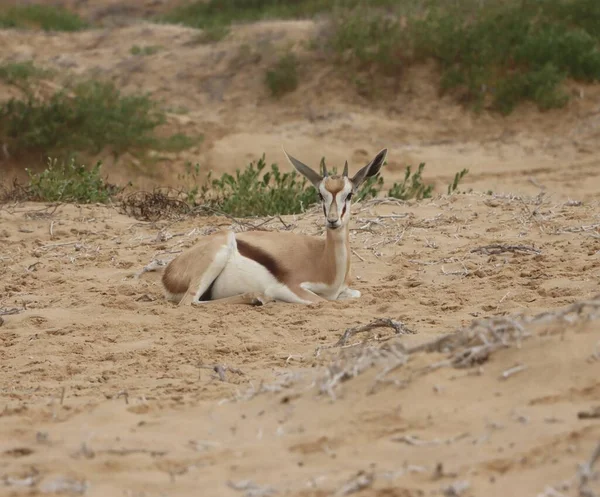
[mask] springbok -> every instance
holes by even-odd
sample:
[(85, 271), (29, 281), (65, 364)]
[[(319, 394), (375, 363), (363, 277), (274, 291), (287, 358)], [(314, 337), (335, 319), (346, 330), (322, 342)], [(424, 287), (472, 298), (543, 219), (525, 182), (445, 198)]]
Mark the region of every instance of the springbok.
[(352, 177), (348, 177), (347, 160), (342, 175), (329, 175), (324, 165), (323, 176), (282, 150), (294, 168), (309, 180), (318, 191), (326, 221), (326, 238), (321, 238), (284, 232), (251, 231), (238, 233), (223, 231), (209, 235), (171, 261), (164, 270), (162, 280), (167, 299), (186, 305), (206, 304), (210, 302), (260, 305), (273, 301), (307, 304), (323, 301), (360, 297), (361, 293), (349, 287), (351, 260), (348, 225), (351, 213), (351, 198), (365, 180), (378, 173), (386, 158), (387, 149), (383, 149), (365, 166)]

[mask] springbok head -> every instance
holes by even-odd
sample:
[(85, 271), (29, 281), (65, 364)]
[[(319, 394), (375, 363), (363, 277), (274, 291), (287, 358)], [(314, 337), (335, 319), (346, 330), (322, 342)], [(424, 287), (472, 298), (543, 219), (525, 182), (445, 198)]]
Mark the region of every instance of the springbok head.
[(295, 169), (309, 180), (318, 191), (322, 204), (327, 228), (334, 230), (347, 225), (350, 217), (350, 208), (352, 197), (366, 179), (375, 175), (379, 172), (386, 159), (387, 149), (383, 149), (365, 166), (358, 171), (351, 179), (348, 174), (348, 162), (346, 161), (342, 175), (329, 175), (324, 163), (321, 175), (308, 166), (291, 156), (284, 150), (285, 155)]

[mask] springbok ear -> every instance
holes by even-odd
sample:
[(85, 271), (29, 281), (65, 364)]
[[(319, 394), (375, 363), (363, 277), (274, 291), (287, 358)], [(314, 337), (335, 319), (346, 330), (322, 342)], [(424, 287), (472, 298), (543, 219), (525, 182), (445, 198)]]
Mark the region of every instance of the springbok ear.
[(318, 184), (322, 181), (323, 177), (318, 173), (309, 167), (293, 157), (287, 154), (284, 148), (283, 151), (288, 160), (298, 172), (304, 176), (316, 187), (318, 187)]
[(351, 180), (354, 186), (354, 188), (358, 188), (367, 178), (376, 175), (380, 170), (385, 161), (387, 154), (387, 149), (383, 149), (374, 157), (372, 161), (357, 172)]

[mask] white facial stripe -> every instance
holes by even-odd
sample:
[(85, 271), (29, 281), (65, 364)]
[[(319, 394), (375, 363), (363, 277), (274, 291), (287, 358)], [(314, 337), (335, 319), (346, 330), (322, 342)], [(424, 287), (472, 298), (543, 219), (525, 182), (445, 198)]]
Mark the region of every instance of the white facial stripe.
[(348, 215), (350, 210), (346, 208), (346, 201), (348, 194), (352, 193), (353, 185), (348, 179), (344, 179), (344, 188), (334, 195), (330, 191), (325, 188), (323, 182), (319, 186), (319, 191), (324, 199), (323, 203), (326, 217), (328, 218), (332, 209), (332, 205), (335, 201), (335, 206), (337, 211), (338, 219), (339, 221), (343, 214), (345, 219)]
[(345, 202), (346, 198), (351, 191), (352, 189), (352, 185), (347, 181), (346, 180), (345, 186), (337, 195), (337, 199), (338, 205), (343, 205), (344, 201)]

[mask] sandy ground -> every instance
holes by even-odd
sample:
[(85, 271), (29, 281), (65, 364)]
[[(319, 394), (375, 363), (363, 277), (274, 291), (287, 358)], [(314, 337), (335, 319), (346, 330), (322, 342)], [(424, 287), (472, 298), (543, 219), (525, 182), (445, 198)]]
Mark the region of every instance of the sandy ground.
[[(194, 30), (142, 23), (68, 35), (0, 31), (0, 58), (27, 59), (62, 71), (64, 77), (99, 75), (111, 77), (126, 91), (147, 90), (170, 107), (169, 129), (204, 134), (204, 141), (189, 151), (160, 159), (149, 177), (136, 169), (107, 164), (111, 180), (133, 179), (141, 186), (174, 181), (185, 160), (192, 159), (216, 171), (230, 171), (267, 152), (267, 160), (281, 162), (280, 144), (309, 163), (325, 155), (334, 163), (349, 158), (354, 169), (385, 145), (391, 150), (386, 180), (398, 179), (407, 163), (427, 162), (427, 175), (441, 190), (457, 169), (471, 168), (463, 187), (474, 192), (423, 201), (354, 205), (351, 236), (360, 300), (308, 306), (271, 304), (261, 308), (221, 305), (183, 310), (164, 301), (155, 272), (135, 279), (135, 273), (155, 258), (167, 260), (216, 227), (244, 230), (263, 222), (204, 217), (146, 223), (127, 217), (116, 207), (31, 204), (4, 205), (0, 210), (0, 479), (0, 495), (253, 496), (506, 496), (576, 496), (600, 490), (597, 476), (581, 486), (584, 469), (600, 439), (600, 334), (598, 330), (600, 301), (600, 175), (597, 86), (574, 88), (579, 96), (564, 110), (541, 114), (526, 106), (508, 118), (469, 114), (448, 99), (438, 99), (429, 66), (411, 71), (399, 92), (382, 101), (368, 102), (344, 82), (343, 75), (307, 54), (300, 89), (276, 102), (269, 97), (261, 80), (278, 47), (308, 39), (320, 28), (312, 22), (271, 22), (237, 28), (220, 44), (197, 44)], [(323, 235), (322, 216), (316, 209), (302, 216), (268, 220), (262, 228)], [(391, 327), (376, 328), (338, 342), (346, 330), (383, 318), (403, 323), (397, 336)], [(163, 46), (157, 54), (142, 58), (129, 55), (132, 44)], [(500, 254), (488, 246), (503, 244)]]
[[(566, 495), (576, 495), (576, 479), (563, 489), (600, 439), (598, 419), (578, 419), (578, 413), (591, 411), (600, 404), (600, 366), (599, 299), (581, 313), (523, 324), (520, 340), (505, 339), (506, 347), (463, 369), (441, 363), (457, 351), (406, 354), (406, 349), (485, 318), (497, 319), (491, 327), (503, 335), (517, 315), (530, 316), (598, 297), (600, 212), (597, 203), (574, 205), (557, 196), (511, 197), (470, 194), (411, 204), (355, 205), (352, 239), (361, 300), (310, 306), (274, 304), (260, 308), (216, 306), (183, 310), (164, 301), (155, 273), (136, 280), (134, 273), (154, 258), (167, 259), (214, 227), (232, 224), (228, 219), (198, 218), (169, 223), (139, 223), (107, 207), (16, 205), (0, 211), (2, 255), (2, 309), (18, 309), (18, 314), (4, 316), (0, 367), (3, 380), (0, 432), (0, 469), (9, 495), (44, 492), (68, 479), (88, 495), (186, 495), (267, 495), (265, 485), (281, 495), (332, 495), (360, 473), (367, 482), (362, 495), (425, 495), (465, 480), (471, 486), (460, 495), (535, 495), (551, 485)], [(349, 348), (333, 347), (346, 328), (368, 323), (377, 318), (397, 319), (415, 333), (396, 337), (386, 327), (349, 338)], [(291, 230), (319, 235), (323, 227), (317, 210), (299, 218), (284, 218)], [(495, 254), (479, 248), (500, 243), (536, 249)], [(516, 365), (526, 368), (503, 381), (499, 376)], [(262, 491), (236, 490), (253, 481)], [(216, 365), (226, 368), (222, 380), (210, 368)], [(269, 221), (268, 229), (283, 229), (278, 220)]]

